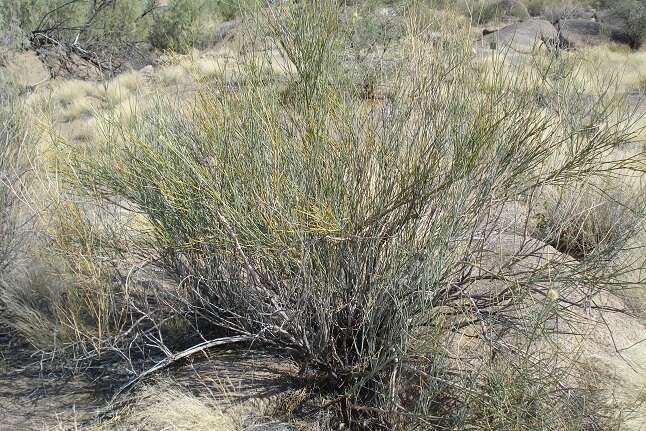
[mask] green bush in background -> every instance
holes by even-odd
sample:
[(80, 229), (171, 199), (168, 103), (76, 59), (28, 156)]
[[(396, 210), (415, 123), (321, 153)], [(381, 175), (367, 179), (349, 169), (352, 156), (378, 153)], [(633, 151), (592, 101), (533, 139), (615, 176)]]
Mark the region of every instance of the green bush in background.
[(15, 47), (25, 46), (25, 39), (36, 45), (55, 44), (76, 44), (84, 49), (100, 53), (122, 51), (134, 45), (149, 42), (154, 48), (184, 51), (189, 47), (207, 44), (212, 37), (218, 22), (232, 19), (246, 9), (258, 4), (259, 0), (173, 0), (163, 5), (157, 0), (114, 0), (110, 1), (66, 0), (45, 1), (35, 0), (0, 0), (0, 35)]
[(631, 37), (635, 48), (640, 47), (646, 39), (646, 0), (617, 0), (610, 2), (606, 1), (607, 6), (609, 7), (612, 14), (617, 18), (624, 21), (626, 30)]

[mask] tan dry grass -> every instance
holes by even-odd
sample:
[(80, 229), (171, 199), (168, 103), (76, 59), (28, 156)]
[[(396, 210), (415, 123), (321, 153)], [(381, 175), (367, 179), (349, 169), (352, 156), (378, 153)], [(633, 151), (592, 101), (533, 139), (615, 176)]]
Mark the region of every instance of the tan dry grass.
[(142, 73), (131, 71), (120, 75), (115, 78), (114, 79), (103, 84), (102, 93), (102, 97), (108, 107), (112, 107), (123, 101), (137, 96), (137, 92), (144, 90), (146, 80)]
[(76, 100), (85, 97), (92, 97), (98, 99), (101, 95), (101, 91), (95, 82), (78, 80), (57, 80), (50, 83), (51, 91), (51, 98), (55, 105), (66, 107)]
[(607, 75), (616, 74), (618, 78), (618, 83), (620, 90), (625, 91), (637, 90), (642, 91), (646, 91), (646, 50), (632, 51), (626, 47), (614, 45), (605, 45), (582, 50), (582, 55), (588, 58), (590, 62), (591, 72), (595, 73), (594, 68), (596, 73), (600, 73)]
[[(49, 72), (34, 52), (26, 51), (22, 52), (6, 51), (1, 51), (0, 47), (0, 60), (4, 60), (6, 64), (6, 72), (13, 77), (18, 84), (27, 86), (30, 85), (41, 84), (49, 78)], [(0, 71), (1, 74), (5, 71)]]
[(96, 427), (92, 428), (93, 431), (124, 430), (152, 431), (163, 430), (190, 431), (236, 431), (242, 429), (241, 420), (234, 412), (223, 410), (214, 400), (200, 397), (194, 395), (173, 382), (166, 381), (152, 384), (141, 390), (131, 404), (113, 419)]

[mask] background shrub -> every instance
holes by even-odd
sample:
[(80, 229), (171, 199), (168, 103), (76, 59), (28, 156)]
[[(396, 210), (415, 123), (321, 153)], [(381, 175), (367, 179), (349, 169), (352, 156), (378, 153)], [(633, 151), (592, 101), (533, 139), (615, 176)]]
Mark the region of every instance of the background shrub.
[(617, 0), (619, 1), (607, 2), (607, 5), (610, 9), (611, 14), (623, 21), (625, 24), (625, 28), (633, 41), (633, 47), (637, 48), (642, 45), (646, 37), (646, 0)]
[(151, 16), (147, 11), (153, 4), (147, 1), (131, 0), (101, 0), (97, 1), (71, 0), (40, 1), (36, 0), (0, 0), (0, 15), (4, 15), (6, 21), (14, 33), (22, 36), (33, 49), (43, 48), (42, 55), (52, 54), (61, 61), (70, 61), (74, 69), (75, 58), (69, 59), (72, 55), (79, 57), (95, 66), (102, 72), (112, 73), (120, 69), (124, 64), (135, 61), (143, 57), (145, 52), (145, 42), (148, 36)]
[(152, 45), (159, 49), (169, 49), (179, 51), (185, 50), (190, 46), (192, 46), (200, 29), (199, 18), (204, 11), (203, 8), (207, 2), (191, 0), (174, 0), (164, 9), (155, 15), (154, 23), (151, 29), (150, 38)]
[(45, 2), (34, 0), (25, 0), (11, 1), (3, 0), (0, 4), (0, 9), (7, 20), (16, 22), (27, 35), (32, 36), (36, 33), (47, 35), (61, 42), (74, 42), (78, 35), (78, 41), (82, 46), (95, 47), (100, 43), (106, 43), (99, 38), (110, 38), (111, 46), (116, 47), (123, 43), (132, 43), (142, 38), (148, 24), (147, 20), (142, 16), (150, 5), (145, 2), (129, 0), (98, 1), (94, 2), (84, 1), (68, 1), (57, 0), (50, 2)]
[(249, 11), (262, 2), (258, 0), (171, 0), (167, 6), (158, 9), (154, 14), (154, 20), (150, 32), (150, 40), (153, 46), (159, 49), (168, 49), (185, 53), (189, 48), (198, 48), (207, 46), (216, 38), (216, 25), (222, 20), (230, 20), (240, 15), (245, 11)]
[[(571, 18), (578, 18), (586, 10), (595, 5), (594, 1), (586, 0), (525, 0), (524, 3), (527, 7), (528, 11), (531, 16), (542, 16), (552, 22), (556, 22), (560, 19)], [(592, 14), (590, 11), (589, 15), (591, 18)]]
[(483, 24), (501, 20), (505, 17), (517, 18), (522, 20), (531, 17), (526, 7), (522, 2), (514, 0), (480, 0), (467, 3), (466, 11), (471, 17), (473, 22), (477, 24)]
[(35, 47), (44, 46), (63, 47), (84, 58), (107, 67), (143, 56), (148, 42), (158, 49), (180, 51), (185, 51), (190, 47), (199, 47), (207, 45), (216, 39), (216, 26), (222, 20), (232, 19), (246, 9), (251, 9), (259, 0), (173, 0), (163, 5), (155, 0), (103, 0), (97, 1), (75, 0), (57, 0), (50, 2), (34, 0), (0, 0), (0, 34), (15, 45), (26, 38)]

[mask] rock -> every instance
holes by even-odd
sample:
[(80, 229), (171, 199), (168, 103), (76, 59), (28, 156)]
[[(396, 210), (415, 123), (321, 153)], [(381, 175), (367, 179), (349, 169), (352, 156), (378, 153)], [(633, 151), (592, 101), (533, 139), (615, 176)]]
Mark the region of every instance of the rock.
[(503, 49), (508, 48), (514, 51), (525, 53), (531, 52), (536, 46), (543, 46), (552, 47), (557, 45), (558, 41), (558, 33), (555, 27), (548, 21), (536, 19), (532, 19), (512, 24), (501, 29), (483, 36), (480, 42), (480, 50)]
[(569, 48), (579, 48), (607, 44), (612, 42), (621, 44), (632, 45), (632, 38), (624, 31), (617, 27), (602, 23), (588, 20), (578, 19), (569, 19), (561, 21), (556, 25), (560, 36), (560, 40), (562, 45)]

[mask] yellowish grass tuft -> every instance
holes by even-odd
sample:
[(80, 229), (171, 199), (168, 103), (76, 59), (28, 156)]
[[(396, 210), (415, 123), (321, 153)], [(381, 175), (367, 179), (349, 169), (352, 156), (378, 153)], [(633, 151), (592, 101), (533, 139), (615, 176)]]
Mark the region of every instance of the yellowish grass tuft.
[(171, 65), (160, 69), (157, 75), (162, 84), (167, 85), (177, 85), (190, 80), (190, 74), (186, 67), (183, 65), (176, 64), (178, 65)]
[(78, 119), (88, 118), (88, 117), (92, 116), (95, 108), (96, 101), (94, 101), (88, 97), (80, 97), (72, 100), (61, 110), (61, 121), (65, 122), (69, 122)]
[(591, 73), (617, 74), (618, 78), (618, 83), (620, 90), (627, 91), (638, 89), (643, 91), (646, 90), (646, 51), (642, 50), (638, 51), (633, 51), (629, 50), (624, 47), (618, 47), (614, 45), (606, 45), (587, 49), (582, 52), (585, 57), (589, 58), (593, 67), (597, 70), (591, 70)]
[(138, 72), (132, 71), (120, 75), (114, 79), (104, 84), (102, 90), (103, 99), (108, 106), (112, 107), (129, 98), (136, 96), (136, 93), (142, 89), (145, 84), (145, 79), (144, 75)]
[(213, 77), (223, 76), (225, 74), (229, 64), (231, 63), (230, 59), (223, 56), (221, 57), (209, 57), (211, 56), (197, 59), (194, 64), (194, 70), (200, 79), (206, 79)]
[(564, 188), (556, 187), (547, 190), (544, 194), (544, 211), (541, 215), (540, 227), (553, 236), (557, 248), (578, 258), (624, 235), (632, 230), (638, 221), (638, 215), (633, 211), (639, 211), (639, 208), (633, 208), (644, 192), (641, 175), (629, 175), (621, 177), (599, 180), (591, 184), (582, 184), (579, 188), (572, 185)]
[(87, 81), (77, 80), (70, 80), (66, 81), (58, 81), (53, 85), (52, 92), (52, 99), (54, 103), (57, 103), (65, 107), (77, 100), (84, 97), (93, 97), (98, 98), (101, 93), (96, 83)]
[(51, 319), (32, 302), (37, 298), (26, 281), (25, 284), (19, 284), (3, 290), (0, 293), (0, 301), (7, 305), (0, 320), (0, 323), (13, 329), (32, 344), (35, 348), (49, 348), (55, 340), (56, 334), (55, 326)]
[(234, 413), (226, 412), (212, 400), (199, 397), (192, 394), (175, 384), (166, 382), (146, 386), (138, 395), (136, 400), (116, 418), (93, 429), (95, 430), (134, 429), (142, 431), (152, 430), (203, 431), (235, 431), (241, 429), (241, 421)]

